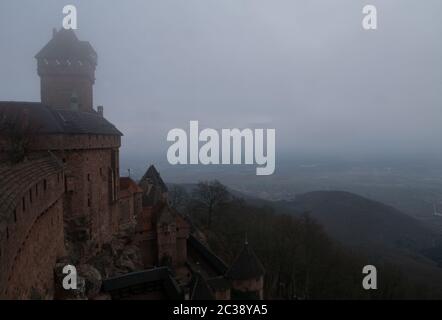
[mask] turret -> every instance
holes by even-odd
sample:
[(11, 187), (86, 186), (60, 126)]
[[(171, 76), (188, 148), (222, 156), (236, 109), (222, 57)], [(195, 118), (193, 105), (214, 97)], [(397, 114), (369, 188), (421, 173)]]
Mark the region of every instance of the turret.
[(249, 300), (263, 300), (263, 291), (265, 270), (246, 239), (243, 247), (240, 253), (233, 262), (225, 277), (232, 282), (232, 288), (231, 293), (232, 299)]
[(52, 39), (45, 45), (35, 57), (37, 59), (38, 71), (41, 81), (41, 102), (49, 106), (67, 109), (71, 109), (73, 95), (77, 100), (79, 111), (93, 112), (93, 85), (95, 81), (95, 71), (97, 63), (97, 54), (89, 42), (84, 41), (80, 41), (72, 30), (61, 29), (60, 31), (54, 30)]

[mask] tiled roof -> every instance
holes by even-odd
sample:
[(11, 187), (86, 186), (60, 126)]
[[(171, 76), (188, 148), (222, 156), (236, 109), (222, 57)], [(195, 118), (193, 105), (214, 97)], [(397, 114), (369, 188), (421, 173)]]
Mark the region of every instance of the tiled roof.
[(131, 193), (142, 193), (143, 191), (131, 178), (127, 177), (120, 177), (120, 189), (123, 190), (127, 190)]
[(59, 173), (62, 169), (62, 165), (54, 155), (48, 154), (32, 160), (27, 160), (21, 163), (14, 165), (10, 165), (6, 163), (2, 163), (0, 166), (0, 221), (5, 221), (10, 218), (13, 210), (19, 202), (24, 192), (25, 192), (34, 184), (40, 181), (49, 175)]
[(102, 286), (103, 291), (108, 292), (113, 292), (144, 284), (146, 284), (158, 282), (162, 283), (162, 286), (169, 299), (182, 299), (182, 291), (179, 286), (173, 278), (170, 270), (166, 267), (161, 267), (148, 270), (139, 271), (126, 274), (112, 278), (104, 280)]
[(162, 179), (159, 173), (156, 169), (155, 166), (151, 165), (146, 172), (140, 181), (140, 184), (144, 182), (149, 182), (149, 183), (154, 185), (160, 187), (162, 192), (167, 192), (168, 190), (166, 185)]
[(265, 274), (265, 270), (261, 263), (253, 251), (250, 247), (247, 242), (246, 242), (241, 252), (234, 261), (229, 269), (226, 274), (227, 278), (235, 280), (245, 280), (253, 278), (257, 278)]
[(191, 234), (188, 239), (187, 242), (188, 247), (196, 253), (200, 259), (203, 259), (205, 263), (209, 267), (218, 275), (224, 275), (227, 270), (226, 264), (193, 235)]
[(0, 102), (0, 114), (13, 119), (17, 116), (24, 115), (28, 116), (29, 121), (36, 129), (39, 134), (87, 134), (110, 135), (116, 135), (121, 136), (122, 134), (116, 127), (96, 112), (86, 112), (62, 109), (50, 107), (40, 103), (24, 102)]
[(97, 62), (97, 55), (95, 51), (89, 42), (85, 41), (80, 41), (75, 34), (73, 30), (60, 29), (62, 30), (54, 33), (53, 37), (39, 52), (35, 57), (38, 59), (64, 59), (76, 59), (86, 61), (86, 60), (95, 65)]
[(161, 200), (163, 193), (167, 192), (168, 190), (166, 185), (162, 179), (160, 175), (156, 169), (152, 164), (146, 172), (140, 181), (139, 185), (143, 190), (143, 195), (142, 200), (143, 206), (153, 206), (157, 204)]

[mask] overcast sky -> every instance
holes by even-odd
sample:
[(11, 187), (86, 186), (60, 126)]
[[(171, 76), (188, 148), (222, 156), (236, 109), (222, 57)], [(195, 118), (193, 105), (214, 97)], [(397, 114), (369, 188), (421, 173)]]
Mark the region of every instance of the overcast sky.
[[(61, 27), (63, 5), (71, 4), (77, 5), (79, 22), (78, 38), (91, 42), (99, 57), (95, 89), (95, 105), (105, 105), (105, 116), (125, 134), (122, 151), (123, 160), (132, 157), (165, 157), (168, 146), (166, 135), (171, 128), (187, 128), (190, 120), (199, 120), (202, 126), (216, 128), (277, 128), (277, 148), (280, 154), (298, 155), (305, 153), (355, 154), (433, 153), (441, 151), (442, 119), (442, 0), (364, 0), (151, 0), (109, 1), (101, 0), (63, 1), (0, 0), (0, 100), (39, 101), (39, 83), (34, 56), (50, 38), (52, 27)], [(363, 7), (367, 4), (377, 5), (379, 29), (375, 31), (364, 31), (361, 26)]]

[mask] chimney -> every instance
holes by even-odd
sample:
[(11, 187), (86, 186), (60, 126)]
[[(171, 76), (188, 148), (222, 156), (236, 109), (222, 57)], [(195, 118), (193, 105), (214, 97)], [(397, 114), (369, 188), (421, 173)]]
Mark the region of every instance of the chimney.
[(97, 111), (100, 116), (103, 117), (104, 113), (104, 107), (102, 106), (97, 106)]

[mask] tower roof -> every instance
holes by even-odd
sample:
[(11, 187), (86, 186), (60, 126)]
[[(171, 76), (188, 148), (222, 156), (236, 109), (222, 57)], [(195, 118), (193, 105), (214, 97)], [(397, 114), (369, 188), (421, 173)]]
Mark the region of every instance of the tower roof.
[(129, 193), (133, 194), (137, 193), (141, 193), (144, 191), (129, 177), (120, 177), (120, 189), (125, 191), (129, 191)]
[(151, 184), (160, 188), (162, 192), (166, 192), (169, 190), (168, 189), (154, 165), (151, 165), (146, 172), (140, 181), (140, 184), (148, 182), (150, 184)]
[(257, 278), (265, 274), (265, 270), (261, 263), (250, 246), (247, 241), (246, 241), (241, 252), (236, 258), (227, 272), (226, 275), (229, 279), (238, 280), (245, 280), (253, 278)]
[(143, 190), (142, 203), (144, 207), (148, 207), (157, 205), (157, 204), (165, 201), (164, 195), (168, 190), (166, 185), (162, 179), (160, 175), (156, 169), (152, 164), (146, 172), (140, 181), (139, 185)]
[(55, 31), (52, 38), (39, 52), (35, 57), (38, 59), (76, 59), (84, 61), (88, 61), (95, 66), (97, 62), (97, 55), (91, 44), (86, 41), (80, 41), (77, 37), (73, 30), (67, 30), (62, 28), (60, 31)]
[(113, 135), (122, 136), (122, 134), (114, 125), (98, 114), (79, 111), (68, 110), (49, 107), (41, 103), (23, 102), (6, 102), (0, 101), (0, 113), (4, 116), (6, 121), (16, 121), (18, 116), (25, 114), (31, 124), (36, 128), (37, 134), (84, 134)]

